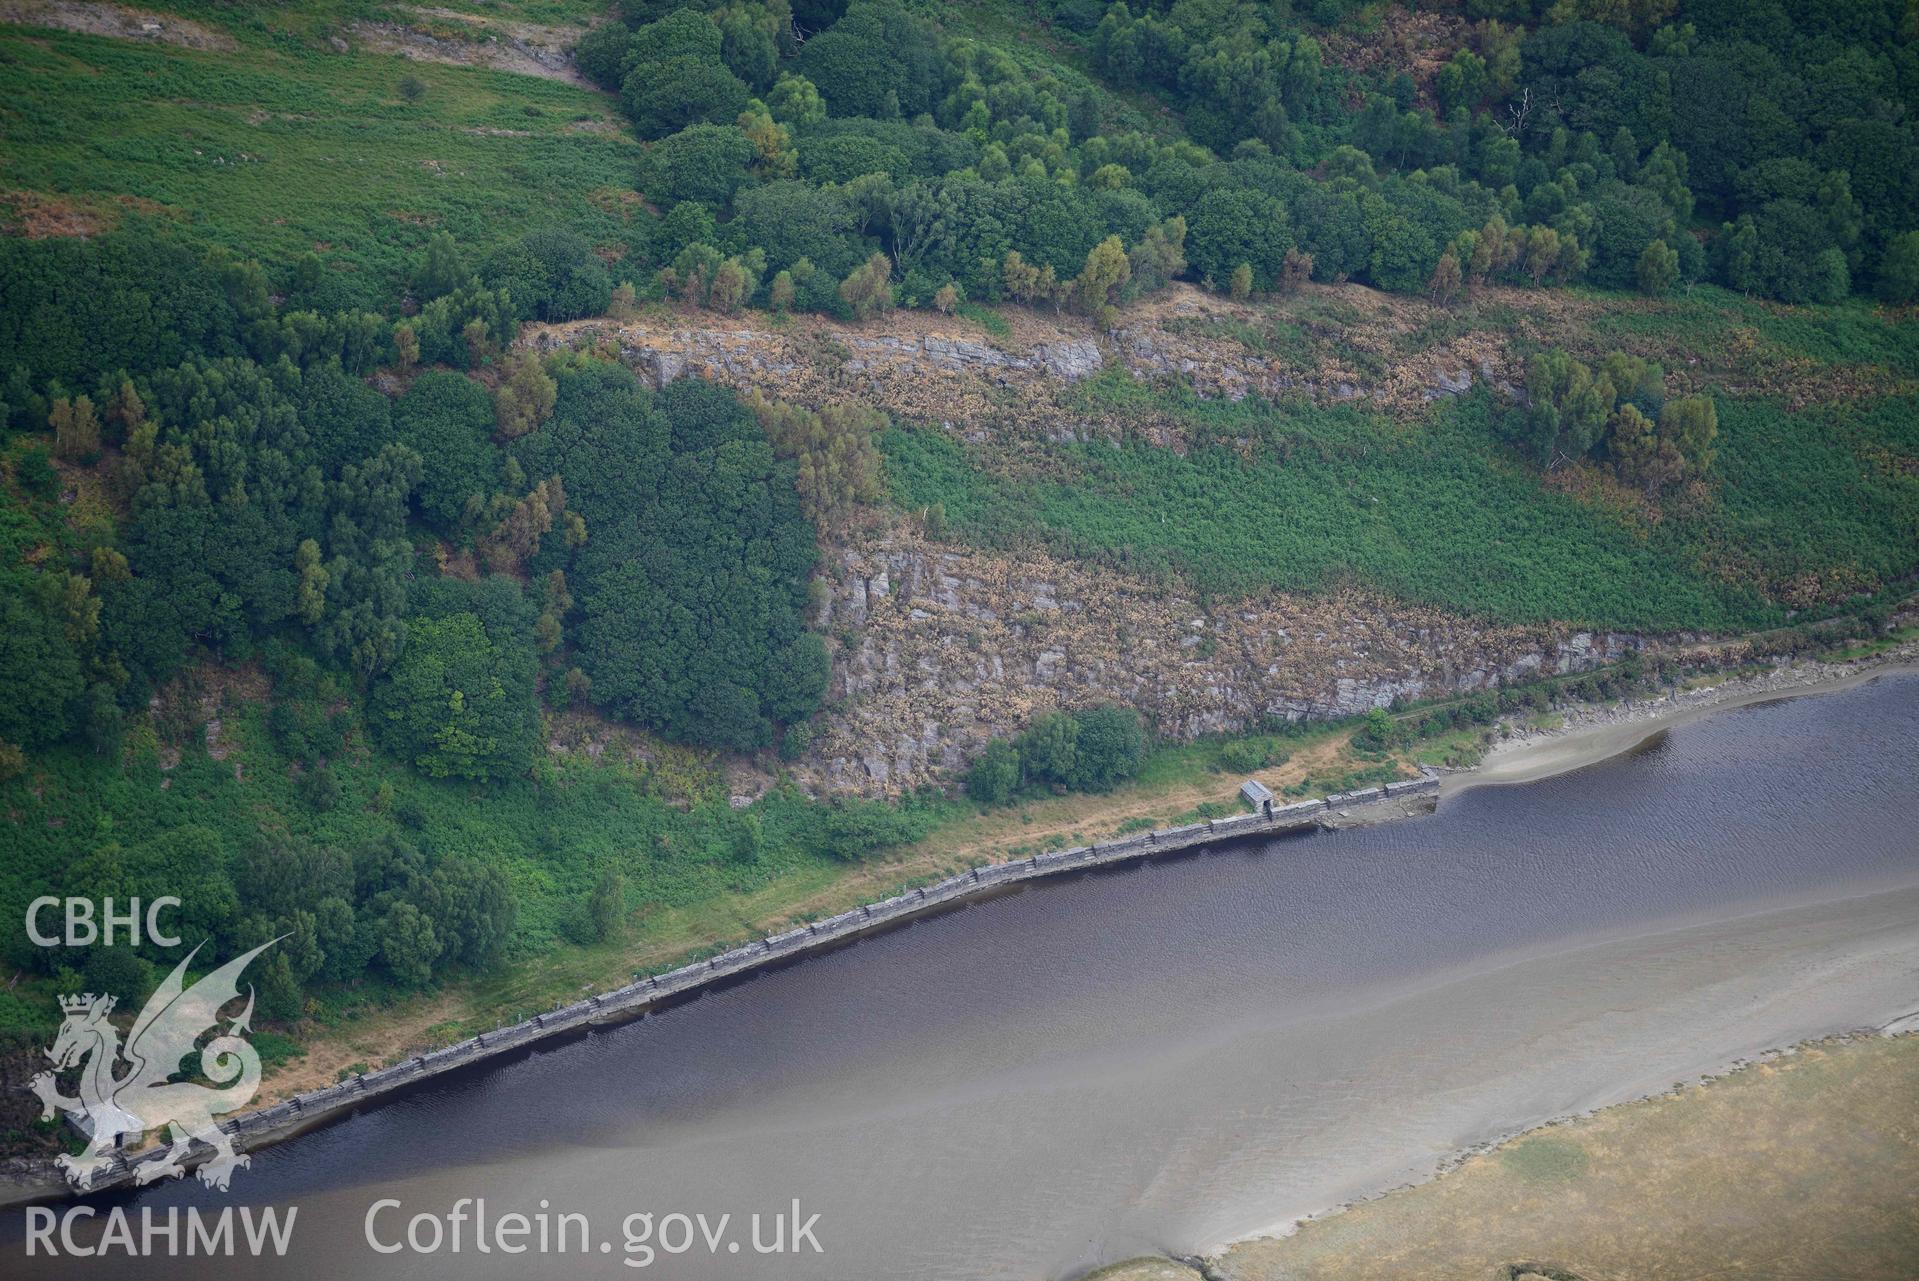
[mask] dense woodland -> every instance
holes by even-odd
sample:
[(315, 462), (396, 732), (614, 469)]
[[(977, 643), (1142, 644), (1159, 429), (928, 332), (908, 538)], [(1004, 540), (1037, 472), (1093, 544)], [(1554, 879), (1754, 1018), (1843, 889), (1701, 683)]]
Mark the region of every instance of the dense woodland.
[[(631, 219), (481, 239), (405, 224), (357, 271), (311, 252), (259, 260), (190, 222), (129, 216), (104, 235), (0, 240), (0, 423), (7, 433), (0, 578), (0, 797), (45, 814), (0, 865), (0, 903), (76, 887), (185, 897), (196, 927), (236, 947), (282, 933), (262, 1011), (286, 1019), (349, 979), (410, 988), (549, 945), (611, 938), (633, 904), (680, 905), (919, 836), (936, 806), (811, 803), (786, 787), (747, 810), (621, 787), (612, 771), (556, 774), (543, 735), (552, 713), (583, 707), (677, 745), (793, 758), (828, 685), (828, 643), (805, 626), (819, 532), (855, 505), (890, 501), (982, 544), (1023, 539), (1225, 592), (1349, 581), (1503, 621), (1577, 620), (1653, 628), (1756, 626), (1890, 584), (1913, 567), (1912, 400), (1791, 419), (1778, 403), (1672, 395), (1656, 362), (1535, 353), (1523, 410), (1469, 397), (1411, 441), (1354, 410), (1212, 404), (1101, 380), (1083, 391), (1088, 410), (1143, 399), (1196, 425), (1196, 450), (1073, 446), (1041, 476), (1005, 474), (941, 433), (852, 404), (814, 410), (683, 380), (655, 393), (610, 359), (515, 349), (520, 326), (676, 305), (865, 318), (893, 307), (1051, 306), (1094, 318), (1179, 278), (1241, 298), (1348, 280), (1449, 305), (1488, 283), (1670, 294), (1703, 283), (1786, 304), (1919, 298), (1919, 34), (1905, 5), (1478, 0), (1436, 7), (1458, 46), (1430, 77), (1346, 57), (1392, 17), (1347, 4), (1039, 3), (1043, 49), (925, 3), (629, 0), (581, 41), (578, 68), (616, 100), (635, 137)], [(1138, 768), (1146, 731), (1128, 712), (1052, 716), (983, 757), (972, 794), (995, 803), (1037, 788), (1109, 789)], [(1541, 468), (1588, 459), (1629, 489), (1673, 497), (1673, 518), (1643, 537), (1538, 484)], [(9, 961), (47, 981), (131, 991), (145, 962), (123, 949), (80, 957), (21, 948)], [(240, 784), (205, 753), (207, 707), (222, 705), (267, 778)], [(261, 672), (268, 692), (236, 709), (209, 690), (210, 672)], [(1904, 459), (1862, 480), (1828, 450)], [(42, 1017), (0, 994), (0, 1024)]]
[[(509, 289), (537, 298), (547, 235), (514, 249), (511, 282), (488, 288), (430, 250), (404, 317), (305, 311), (269, 296), (261, 266), (165, 245), (6, 242), (9, 338), (36, 366), (17, 367), (7, 418), (15, 428), (0, 631), (0, 785), (46, 787), (49, 764), (81, 793), (96, 766), (175, 754), (204, 712), (188, 695), (206, 662), (263, 667), (274, 693), (258, 724), (264, 750), (287, 769), (286, 811), (312, 840), (214, 806), (184, 833), (127, 814), (152, 840), (109, 840), (76, 865), (63, 832), (42, 832), (7, 865), (8, 902), (57, 885), (159, 894), (191, 865), (198, 925), (238, 944), (290, 931), (301, 943), (278, 958), (269, 1014), (297, 1012), (299, 984), (378, 971), (401, 986), (427, 982), (440, 966), (491, 963), (515, 930), (516, 897), (498, 861), (447, 856), (420, 809), (375, 783), (342, 833), (333, 814), (385, 766), (497, 798), (489, 826), (509, 827), (514, 795), (544, 775), (541, 712), (580, 703), (680, 742), (745, 751), (777, 745), (817, 708), (828, 675), (825, 645), (802, 624), (816, 548), (812, 506), (858, 490), (877, 417), (818, 414), (687, 380), (653, 394), (622, 366), (585, 356), (542, 361), (504, 351), (517, 323)], [(787, 857), (845, 859), (919, 829), (903, 810), (781, 802)], [(673, 821), (652, 801), (657, 823), (689, 829), (695, 862), (762, 877), (760, 819), (708, 813)], [(581, 887), (620, 900), (600, 915), (624, 918), (623, 881)], [(540, 928), (590, 940), (602, 928), (564, 920)], [(99, 966), (138, 966), (125, 950), (94, 949)], [(28, 947), (14, 959), (36, 969), (64, 959)]]
[[(1076, 0), (1038, 6), (1087, 53), (1098, 82), (970, 38), (944, 36), (929, 12), (891, 0), (790, 7), (786, 0), (677, 7), (662, 0), (632, 0), (580, 46), (580, 68), (620, 99), (648, 149), (638, 186), (663, 216), (647, 249), (666, 289), (729, 309), (745, 303), (856, 313), (892, 302), (949, 308), (961, 299), (1051, 301), (1097, 312), (1178, 275), (1242, 293), (1283, 287), (1290, 279), (1355, 280), (1393, 291), (1455, 293), (1463, 282), (1590, 283), (1657, 293), (1703, 279), (1790, 302), (1833, 301), (1856, 289), (1908, 301), (1919, 287), (1919, 151), (1912, 118), (1919, 82), (1910, 13), (1900, 3), (1753, 6), (1745, 3), (1467, 3), (1457, 50), (1425, 87), (1404, 73), (1367, 77), (1328, 61), (1322, 37), (1353, 5), (1256, 5), (1194, 0), (1103, 8)], [(891, 273), (862, 274), (873, 253), (886, 254)]]

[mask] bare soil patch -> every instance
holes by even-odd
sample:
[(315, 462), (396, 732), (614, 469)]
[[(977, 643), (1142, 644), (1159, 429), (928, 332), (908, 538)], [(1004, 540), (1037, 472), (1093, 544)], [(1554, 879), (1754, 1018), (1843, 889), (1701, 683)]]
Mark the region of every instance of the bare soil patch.
[(0, 0), (0, 22), (56, 29), (106, 37), (164, 43), (190, 49), (229, 52), (239, 47), (230, 35), (183, 18), (94, 0)]
[(1466, 43), (1467, 21), (1455, 13), (1413, 12), (1403, 5), (1395, 4), (1378, 9), (1374, 29), (1369, 32), (1338, 30), (1326, 32), (1322, 44), (1328, 60), (1351, 72), (1367, 75), (1407, 74), (1419, 89), (1423, 105), (1437, 107), (1433, 91), (1433, 78), (1456, 50)]
[(477, 67), (551, 79), (592, 88), (575, 68), (572, 51), (586, 28), (569, 26), (547, 26), (487, 17), (432, 6), (406, 9), (415, 19), (407, 23), (356, 21), (349, 28), (364, 48), (425, 62)]
[(62, 237), (86, 238), (113, 230), (127, 212), (157, 217), (170, 215), (177, 211), (157, 202), (127, 195), (105, 197), (77, 196), (22, 190), (0, 191), (0, 233), (35, 239)]

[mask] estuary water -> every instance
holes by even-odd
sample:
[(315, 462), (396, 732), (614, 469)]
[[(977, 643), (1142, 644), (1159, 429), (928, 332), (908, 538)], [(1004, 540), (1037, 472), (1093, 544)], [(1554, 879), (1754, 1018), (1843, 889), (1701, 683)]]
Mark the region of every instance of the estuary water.
[[(739, 983), (658, 1015), (435, 1084), (254, 1157), (224, 1195), (185, 1180), (95, 1202), (100, 1207), (298, 1206), (285, 1259), (24, 1259), (22, 1208), (1, 1211), (5, 1276), (368, 1277), (999, 1278), (1045, 1281), (1142, 1252), (1196, 1253), (1428, 1174), (1452, 1153), (1556, 1117), (1625, 1100), (1809, 1036), (1883, 1024), (1919, 1008), (1919, 676), (1893, 676), (1837, 693), (1745, 708), (1679, 727), (1618, 758), (1544, 781), (1463, 791), (1422, 820), (1231, 848), (1034, 886)], [(469, 1206), (457, 1255), (443, 1219), (463, 1198), (483, 1198), (485, 1219), (525, 1215), (585, 1215), (591, 1236), (572, 1228), (564, 1252), (477, 1253)], [(777, 1212), (791, 1247), (794, 1199), (811, 1228), (798, 1253), (759, 1254)], [(732, 1216), (711, 1247), (696, 1229), (684, 1254), (669, 1214)], [(406, 1224), (417, 1213), (442, 1219), (437, 1253), (405, 1248)]]

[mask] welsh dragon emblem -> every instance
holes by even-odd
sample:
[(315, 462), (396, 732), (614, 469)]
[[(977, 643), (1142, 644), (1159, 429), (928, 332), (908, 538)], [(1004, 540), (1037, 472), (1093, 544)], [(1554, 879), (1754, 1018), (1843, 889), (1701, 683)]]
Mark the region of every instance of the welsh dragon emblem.
[[(78, 1099), (59, 1094), (54, 1071), (40, 1072), (29, 1085), (43, 1103), (42, 1119), (52, 1119), (56, 1109), (81, 1117), (92, 1130), (86, 1152), (57, 1158), (69, 1181), (84, 1191), (110, 1163), (122, 1138), (139, 1139), (145, 1132), (166, 1128), (171, 1144), (163, 1159), (136, 1165), (136, 1182), (143, 1184), (185, 1173), (184, 1159), (196, 1139), (214, 1150), (197, 1174), (207, 1186), (225, 1190), (235, 1169), (247, 1166), (250, 1158), (237, 1152), (214, 1118), (247, 1106), (257, 1091), (262, 1070), (258, 1054), (245, 1039), (255, 1002), (249, 985), (245, 1009), (199, 1051), (199, 1073), (225, 1089), (172, 1079), (205, 1031), (218, 1029), (220, 1007), (239, 996), (238, 976), (274, 939), (232, 960), (186, 988), (183, 978), (199, 947), (182, 960), (148, 1000), (128, 1034), (124, 1047), (109, 1017), (117, 998), (91, 994), (60, 998), (65, 1018), (48, 1056), (58, 1072), (82, 1064)], [(129, 1067), (120, 1075), (117, 1067), (123, 1056)]]

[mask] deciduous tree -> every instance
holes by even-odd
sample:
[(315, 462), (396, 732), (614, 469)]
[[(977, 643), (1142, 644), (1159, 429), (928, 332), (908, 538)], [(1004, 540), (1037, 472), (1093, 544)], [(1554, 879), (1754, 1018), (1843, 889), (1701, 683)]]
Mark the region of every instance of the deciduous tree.
[(1636, 277), (1640, 291), (1648, 296), (1658, 297), (1667, 294), (1678, 277), (1679, 261), (1677, 252), (1660, 239), (1648, 243), (1637, 264)]
[(506, 440), (515, 439), (539, 427), (551, 415), (558, 387), (536, 354), (529, 351), (522, 351), (510, 356), (506, 364), (506, 376), (495, 395), (496, 420), (500, 434)]
[(98, 457), (101, 441), (100, 424), (91, 397), (80, 395), (70, 400), (65, 397), (55, 397), (49, 416), (49, 424), (55, 435), (54, 454), (66, 462), (92, 462)]
[(891, 310), (894, 300), (891, 272), (891, 262), (884, 253), (877, 252), (842, 281), (839, 290), (840, 297), (851, 309), (856, 319), (863, 319), (874, 314)]
[(1073, 285), (1074, 301), (1104, 329), (1113, 323), (1114, 309), (1121, 293), (1131, 278), (1131, 264), (1119, 237), (1111, 236), (1102, 241), (1089, 252), (1084, 265)]

